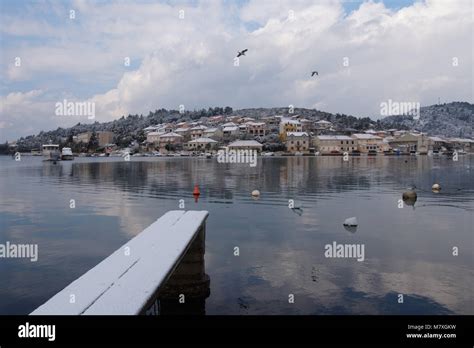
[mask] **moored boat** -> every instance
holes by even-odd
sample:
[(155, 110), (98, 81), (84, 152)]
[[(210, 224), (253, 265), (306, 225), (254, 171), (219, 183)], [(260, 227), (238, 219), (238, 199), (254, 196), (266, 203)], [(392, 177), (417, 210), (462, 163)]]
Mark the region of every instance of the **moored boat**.
[(62, 149), (61, 156), (61, 160), (74, 160), (74, 157), (71, 148), (67, 147), (65, 147)]
[(55, 144), (46, 144), (42, 146), (43, 158), (44, 161), (56, 161), (60, 160), (60, 158), (59, 145)]

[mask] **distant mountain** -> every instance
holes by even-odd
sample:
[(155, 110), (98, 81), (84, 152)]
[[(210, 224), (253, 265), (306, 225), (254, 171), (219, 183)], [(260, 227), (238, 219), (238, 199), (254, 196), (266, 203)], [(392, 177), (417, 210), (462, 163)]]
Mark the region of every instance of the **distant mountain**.
[(397, 116), (389, 116), (379, 121), (382, 128), (388, 129), (392, 128), (401, 129), (417, 130), (432, 135), (450, 137), (474, 138), (474, 105), (466, 102), (451, 102), (451, 103), (421, 107), (420, 110), (420, 117), (416, 120), (411, 116), (395, 115)]

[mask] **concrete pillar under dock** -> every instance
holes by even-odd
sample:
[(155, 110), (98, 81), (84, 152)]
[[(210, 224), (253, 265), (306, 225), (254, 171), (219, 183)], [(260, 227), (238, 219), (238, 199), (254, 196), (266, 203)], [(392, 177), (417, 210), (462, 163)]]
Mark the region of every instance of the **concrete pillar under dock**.
[(206, 299), (210, 296), (210, 278), (205, 272), (205, 262), (204, 258), (205, 250), (205, 224), (202, 224), (196, 236), (179, 264), (159, 292), (158, 292), (156, 301), (145, 313), (153, 315), (203, 315), (206, 313), (205, 308)]

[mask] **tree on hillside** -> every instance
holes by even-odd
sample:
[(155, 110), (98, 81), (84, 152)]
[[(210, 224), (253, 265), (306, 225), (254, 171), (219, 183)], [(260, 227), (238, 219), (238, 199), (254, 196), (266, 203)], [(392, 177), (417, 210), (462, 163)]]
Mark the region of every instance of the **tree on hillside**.
[(99, 146), (99, 141), (96, 132), (94, 131), (91, 136), (88, 145), (88, 151), (90, 151), (95, 152)]

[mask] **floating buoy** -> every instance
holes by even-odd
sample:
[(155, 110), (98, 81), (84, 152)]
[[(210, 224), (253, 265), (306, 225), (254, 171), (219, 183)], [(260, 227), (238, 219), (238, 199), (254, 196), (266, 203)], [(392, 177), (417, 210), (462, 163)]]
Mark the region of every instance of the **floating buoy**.
[(349, 226), (343, 225), (344, 229), (352, 233), (356, 233), (357, 231), (357, 226)]
[(253, 197), (259, 197), (260, 195), (260, 191), (258, 190), (253, 190), (251, 194), (252, 194)]
[(349, 217), (351, 218), (347, 218), (344, 222), (343, 225), (346, 226), (350, 227), (354, 227), (358, 226), (358, 222), (356, 217)]
[(198, 199), (200, 195), (200, 191), (198, 185), (196, 184), (193, 191), (193, 195), (195, 199), (195, 202), (198, 202)]
[(409, 200), (416, 200), (417, 198), (417, 193), (414, 191), (405, 191), (407, 192), (403, 192), (402, 198), (404, 201)]
[(439, 192), (441, 190), (441, 186), (438, 184), (434, 184), (432, 187), (432, 191), (435, 192)]
[(415, 191), (411, 190), (412, 191), (407, 191), (403, 193), (402, 198), (405, 204), (406, 204), (413, 207), (417, 200), (417, 195)]

